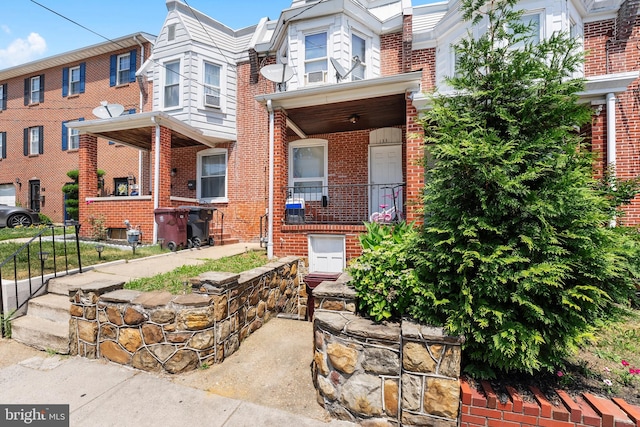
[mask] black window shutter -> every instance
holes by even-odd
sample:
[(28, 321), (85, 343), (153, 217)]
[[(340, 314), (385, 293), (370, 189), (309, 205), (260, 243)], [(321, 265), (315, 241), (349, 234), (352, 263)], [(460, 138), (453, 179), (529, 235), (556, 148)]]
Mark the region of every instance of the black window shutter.
[(43, 131), (43, 126), (38, 126), (39, 138), (39, 154), (44, 154), (44, 150)]
[(39, 101), (41, 104), (44, 100), (44, 94), (45, 76), (46, 75), (42, 74), (38, 77), (40, 77), (40, 86), (39, 97)]
[(6, 158), (6, 132), (1, 132), (0, 135), (0, 140), (2, 143), (2, 147), (1, 158), (4, 159)]
[(117, 61), (117, 54), (116, 56), (115, 54), (110, 56), (110, 86), (115, 86), (116, 84)]
[(23, 150), (24, 156), (28, 156), (29, 154), (29, 128), (25, 128), (24, 131)]
[(30, 97), (29, 98), (30, 86), (30, 78), (26, 78), (24, 81), (24, 104), (25, 106), (29, 105)]
[(62, 96), (65, 97), (68, 95), (69, 85), (69, 67), (64, 67), (62, 70)]
[(86, 66), (86, 62), (85, 64), (84, 62), (80, 64), (80, 85), (79, 92), (84, 94), (85, 90), (85, 86)]
[(62, 124), (62, 151), (67, 151), (68, 149), (68, 129), (66, 125), (67, 121), (63, 121)]
[(0, 110), (4, 110), (7, 109), (7, 96), (8, 84), (6, 83), (2, 85), (3, 91), (2, 90), (3, 96), (1, 101), (0, 99), (1, 104), (0, 106)]
[(134, 49), (130, 52), (130, 82), (135, 82), (136, 80), (136, 73), (137, 69), (136, 65), (137, 55), (137, 51), (138, 50)]

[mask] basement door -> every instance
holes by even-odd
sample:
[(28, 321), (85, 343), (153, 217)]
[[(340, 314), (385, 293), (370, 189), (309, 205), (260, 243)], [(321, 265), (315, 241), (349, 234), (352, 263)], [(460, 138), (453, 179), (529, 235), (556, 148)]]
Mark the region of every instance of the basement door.
[(343, 272), (345, 265), (345, 235), (308, 235), (308, 242), (309, 264), (309, 272), (334, 272), (336, 273)]
[[(387, 210), (394, 204), (393, 195), (394, 189), (384, 187), (391, 187), (395, 184), (399, 184), (403, 182), (402, 177), (402, 144), (395, 144), (393, 145), (370, 145), (369, 150), (369, 180), (370, 186), (369, 209), (369, 215), (382, 209), (380, 205), (386, 205)], [(394, 190), (399, 193), (396, 197), (396, 205), (399, 211), (403, 208), (401, 200), (402, 192), (399, 187)]]

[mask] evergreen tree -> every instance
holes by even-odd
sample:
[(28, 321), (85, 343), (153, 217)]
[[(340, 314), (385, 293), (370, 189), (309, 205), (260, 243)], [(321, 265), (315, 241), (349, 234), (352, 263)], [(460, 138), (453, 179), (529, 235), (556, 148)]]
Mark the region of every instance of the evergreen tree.
[(434, 96), (433, 108), (422, 118), (430, 156), (435, 160), (427, 172), (424, 198), (425, 226), (413, 257), (423, 285), (417, 289), (411, 314), (421, 320), (445, 325), (450, 333), (466, 335), (464, 354), (469, 370), (487, 376), (502, 372), (551, 370), (556, 369), (590, 329), (593, 320), (606, 314), (613, 302), (629, 301), (633, 288), (624, 251), (624, 235), (607, 227), (612, 213), (610, 202), (597, 191), (592, 175), (592, 157), (586, 151), (578, 129), (590, 120), (590, 108), (576, 102), (584, 81), (573, 78), (583, 62), (577, 42), (560, 33), (538, 42), (531, 38), (531, 28), (523, 24), (514, 0), (462, 0), (465, 17), (485, 31), (478, 39), (469, 36), (456, 46), (457, 75), (447, 80), (453, 94)]

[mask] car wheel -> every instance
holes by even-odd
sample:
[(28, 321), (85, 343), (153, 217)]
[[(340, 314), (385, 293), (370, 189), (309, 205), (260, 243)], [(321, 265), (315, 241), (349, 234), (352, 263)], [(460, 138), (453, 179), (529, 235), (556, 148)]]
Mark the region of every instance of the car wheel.
[(7, 221), (7, 225), (9, 228), (13, 228), (17, 226), (22, 226), (27, 227), (31, 225), (32, 225), (32, 221), (30, 217), (28, 215), (19, 213), (20, 214), (15, 214), (9, 217)]

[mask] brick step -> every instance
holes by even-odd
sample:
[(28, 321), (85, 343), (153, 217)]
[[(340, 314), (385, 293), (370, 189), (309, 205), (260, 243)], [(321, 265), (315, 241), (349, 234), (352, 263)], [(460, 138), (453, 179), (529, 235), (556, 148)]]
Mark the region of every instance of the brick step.
[(43, 350), (52, 350), (61, 354), (69, 354), (69, 324), (68, 317), (66, 322), (56, 322), (46, 319), (27, 315), (11, 321), (12, 335), (12, 339), (35, 348)]

